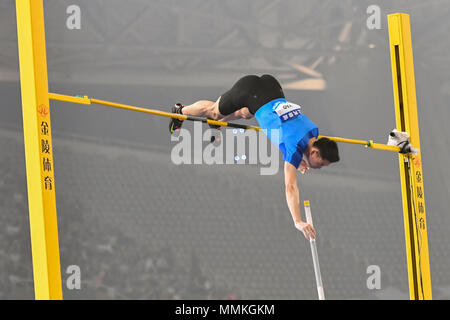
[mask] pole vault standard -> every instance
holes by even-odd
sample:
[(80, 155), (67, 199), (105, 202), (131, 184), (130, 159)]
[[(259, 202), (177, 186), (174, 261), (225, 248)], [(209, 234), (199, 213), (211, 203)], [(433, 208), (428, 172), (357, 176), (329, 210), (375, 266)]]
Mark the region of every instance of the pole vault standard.
[(56, 208), (53, 158), (48, 87), (43, 2), (32, 0), (16, 0), (16, 7), (18, 42), (20, 69), (20, 76), (23, 122), (27, 184), (32, 257), (35, 299), (50, 300), (62, 299), (62, 292), (57, 217)]
[[(36, 299), (62, 299), (62, 290), (56, 206), (52, 140), (49, 99), (86, 104), (96, 103), (126, 109), (179, 118), (183, 120), (201, 121), (210, 124), (256, 130), (260, 128), (227, 123), (208, 119), (171, 114), (160, 111), (124, 105), (95, 99), (70, 97), (48, 93), (48, 85), (43, 0), (16, 0), (16, 9), (21, 89), (26, 168), (34, 286)], [(409, 285), (411, 299), (431, 299), (431, 284), (423, 183), (421, 151), (415, 156), (399, 153), (400, 179), (401, 177)], [(419, 130), (415, 92), (413, 60), (409, 18), (408, 14), (396, 13), (388, 16), (396, 122), (398, 130), (409, 133), (413, 147), (420, 150)], [(363, 145), (368, 148), (400, 152), (399, 148), (362, 140), (328, 137), (333, 141)]]
[[(431, 276), (430, 267), (425, 203), (424, 182), (422, 167), (421, 152), (416, 155), (398, 153), (403, 206), (405, 238), (410, 296), (412, 300), (423, 299), (432, 299)], [(396, 128), (400, 131), (409, 132), (411, 145), (420, 148), (420, 139), (415, 84), (411, 31), (409, 15), (402, 13), (389, 14), (388, 16), (391, 62), (396, 121)]]

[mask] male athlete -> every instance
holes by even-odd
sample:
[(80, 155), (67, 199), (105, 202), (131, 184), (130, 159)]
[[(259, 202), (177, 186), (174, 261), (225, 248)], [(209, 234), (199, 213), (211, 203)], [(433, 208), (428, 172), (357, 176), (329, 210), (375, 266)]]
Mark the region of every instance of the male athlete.
[[(286, 101), (283, 91), (278, 81), (272, 75), (264, 75), (260, 77), (255, 75), (248, 75), (238, 80), (231, 89), (218, 98), (217, 102), (202, 100), (188, 106), (177, 104), (172, 109), (173, 113), (195, 116), (201, 116), (220, 121), (226, 121), (238, 119), (249, 119), (254, 116), (262, 129), (267, 129), (266, 133), (273, 143), (277, 144), (282, 153), (285, 163), (284, 167), (286, 200), (296, 228), (302, 231), (307, 240), (316, 236), (313, 226), (301, 220), (299, 193), (297, 182), (297, 169), (304, 173), (310, 168), (318, 169), (331, 163), (339, 161), (337, 143), (327, 138), (317, 139), (319, 134), (317, 126), (301, 112), (301, 107), (295, 104)], [(183, 120), (171, 119), (170, 124), (170, 132), (172, 133), (181, 127)], [(278, 139), (271, 134), (271, 129), (279, 129)]]

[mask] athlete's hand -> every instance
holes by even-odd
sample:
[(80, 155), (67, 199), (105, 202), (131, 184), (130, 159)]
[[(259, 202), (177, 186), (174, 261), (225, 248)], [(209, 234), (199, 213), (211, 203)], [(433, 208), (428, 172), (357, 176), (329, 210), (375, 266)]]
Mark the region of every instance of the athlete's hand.
[(306, 222), (301, 221), (295, 223), (295, 227), (299, 230), (302, 231), (305, 237), (308, 241), (312, 238), (315, 239), (316, 235), (316, 233), (314, 227)]
[(306, 161), (302, 159), (301, 164), (300, 162), (299, 168), (298, 170), (303, 174), (304, 174), (309, 170), (309, 166), (307, 162)]

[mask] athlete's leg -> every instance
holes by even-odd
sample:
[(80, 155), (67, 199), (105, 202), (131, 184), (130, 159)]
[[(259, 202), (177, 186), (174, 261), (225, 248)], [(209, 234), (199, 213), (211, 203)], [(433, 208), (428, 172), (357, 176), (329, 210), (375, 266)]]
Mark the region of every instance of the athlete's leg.
[(205, 100), (201, 100), (194, 103), (188, 106), (183, 107), (181, 111), (183, 115), (202, 116), (210, 119), (222, 121), (227, 121), (239, 119), (248, 119), (254, 116), (249, 112), (248, 108), (244, 107), (230, 114), (226, 115), (222, 115), (219, 110), (220, 97), (216, 102)]
[(215, 102), (205, 100), (201, 100), (182, 108), (179, 113), (186, 115), (205, 117), (210, 119), (226, 121), (240, 119), (249, 119), (253, 117), (253, 113), (249, 111), (255, 108), (255, 103), (251, 104), (247, 104), (248, 101), (253, 102), (249, 97), (257, 97), (256, 91), (261, 84), (260, 81), (260, 77), (253, 75), (249, 75), (243, 77), (236, 82), (231, 89), (226, 92)]
[(181, 111), (183, 115), (187, 115), (205, 117), (210, 119), (217, 120), (223, 116), (219, 114), (218, 107), (218, 102), (220, 98), (215, 102), (206, 100), (201, 100), (194, 103), (190, 105), (183, 107)]
[(200, 100), (190, 105), (184, 106), (182, 109), (182, 114), (187, 115), (205, 117), (209, 117), (209, 116), (211, 112), (211, 108), (214, 104), (215, 102), (214, 101), (204, 100)]
[(244, 107), (240, 109), (231, 114), (230, 114), (219, 119), (217, 120), (222, 121), (227, 121), (241, 119), (250, 119), (254, 117), (253, 113), (252, 115), (251, 113), (247, 107)]
[(253, 117), (248, 108), (244, 107), (228, 115), (222, 115), (219, 110), (219, 105), (220, 97), (216, 102), (205, 100), (201, 100), (194, 103), (188, 106), (183, 107), (181, 111), (183, 115), (202, 116), (210, 119), (222, 121), (227, 121), (241, 119), (249, 119)]
[(241, 119), (249, 119), (253, 117), (253, 116), (247, 107), (244, 107), (234, 108), (235, 111), (231, 113), (224, 115), (220, 110), (220, 104), (223, 98), (224, 97), (219, 97), (219, 98), (214, 104), (210, 106), (210, 111), (209, 109), (210, 116), (209, 118), (220, 121), (227, 121)]

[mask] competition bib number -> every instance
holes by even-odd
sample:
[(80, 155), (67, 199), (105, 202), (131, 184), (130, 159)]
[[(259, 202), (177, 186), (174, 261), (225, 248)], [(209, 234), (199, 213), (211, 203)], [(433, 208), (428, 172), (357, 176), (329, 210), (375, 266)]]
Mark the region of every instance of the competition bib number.
[(275, 106), (274, 112), (276, 112), (282, 122), (284, 122), (293, 119), (297, 117), (301, 114), (301, 107), (298, 105), (288, 102), (282, 102)]

